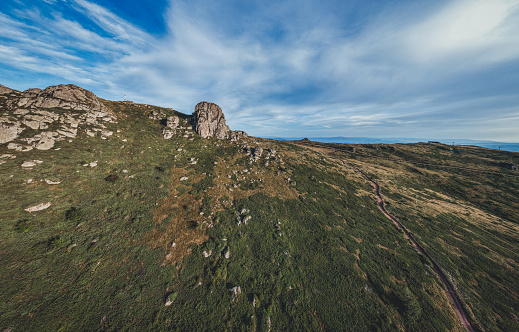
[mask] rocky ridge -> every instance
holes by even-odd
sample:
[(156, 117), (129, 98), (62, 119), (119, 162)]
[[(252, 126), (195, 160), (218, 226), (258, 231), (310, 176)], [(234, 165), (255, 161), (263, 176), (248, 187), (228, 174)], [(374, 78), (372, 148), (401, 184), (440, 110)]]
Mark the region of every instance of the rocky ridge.
[[(55, 143), (62, 140), (76, 138), (79, 130), (83, 130), (86, 134), (93, 137), (99, 135), (105, 139), (114, 133), (106, 128), (106, 123), (115, 123), (118, 118), (104, 105), (100, 99), (91, 92), (75, 85), (65, 85), (51, 86), (43, 90), (39, 89), (30, 89), (20, 92), (1, 85), (0, 90), (2, 108), (7, 111), (0, 116), (0, 144), (8, 143), (8, 148), (19, 151), (28, 151), (34, 148), (41, 150), (47, 150), (54, 147)], [(25, 131), (35, 134), (19, 137)]]
[[(80, 131), (91, 137), (100, 136), (103, 140), (114, 133), (106, 128), (108, 123), (117, 123), (117, 116), (95, 94), (78, 86), (70, 84), (64, 85), (51, 86), (44, 89), (29, 89), (22, 92), (0, 85), (0, 110), (5, 110), (0, 116), (0, 144), (7, 144), (7, 148), (18, 151), (29, 151), (33, 149), (46, 150), (53, 148), (58, 141), (75, 139)], [(244, 131), (231, 131), (225, 121), (225, 117), (221, 108), (216, 104), (204, 101), (197, 104), (194, 113), (187, 119), (182, 119), (177, 116), (168, 116), (163, 110), (151, 110), (148, 114), (148, 118), (160, 121), (163, 126), (162, 133), (164, 139), (170, 139), (175, 135), (179, 134), (192, 141), (194, 132), (204, 138), (214, 137), (233, 141), (237, 141), (248, 136)], [(262, 155), (260, 151), (254, 155), (256, 160)]]

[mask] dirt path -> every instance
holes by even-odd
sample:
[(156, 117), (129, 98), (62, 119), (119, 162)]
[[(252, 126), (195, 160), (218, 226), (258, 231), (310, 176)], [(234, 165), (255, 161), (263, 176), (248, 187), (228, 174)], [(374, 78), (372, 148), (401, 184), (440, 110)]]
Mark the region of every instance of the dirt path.
[[(380, 186), (368, 176), (368, 175), (358, 168), (354, 168), (360, 173), (373, 185), (378, 202), (378, 207), (382, 213), (396, 225), (400, 229), (404, 232), (406, 238), (410, 240), (417, 251), (426, 257), (431, 261), (433, 269), (441, 281), (446, 287), (448, 296), (452, 303), (466, 330), (470, 332), (474, 332), (475, 330), (470, 323), (466, 313), (461, 303), (457, 294), (452, 285), (436, 263), (420, 245), (414, 238), (410, 232), (396, 219), (387, 212), (384, 206), (384, 203), (380, 193)], [(343, 164), (345, 163), (341, 160)]]
[[(378, 207), (385, 216), (395, 224), (395, 226), (403, 231), (407, 239), (410, 240), (416, 250), (430, 260), (434, 271), (447, 290), (447, 294), (451, 302), (463, 325), (467, 331), (472, 332), (476, 331), (468, 320), (468, 316), (465, 311), (454, 288), (451, 283), (447, 278), (438, 265), (432, 258), (415, 239), (409, 231), (395, 218), (386, 211), (382, 197), (380, 193), (380, 186), (364, 172), (360, 168), (354, 167), (356, 171), (363, 175), (372, 185), (378, 202)], [(336, 148), (317, 144), (313, 144), (303, 143), (307, 145), (323, 147), (334, 149), (328, 154), (330, 155), (338, 151)], [(436, 166), (444, 166), (456, 168), (460, 168), (455, 166), (439, 165), (433, 165)], [(338, 159), (343, 165), (347, 165), (342, 159), (338, 158)], [(466, 168), (467, 170), (478, 171), (480, 170)], [(415, 164), (430, 165), (423, 163), (412, 163)], [(342, 152), (346, 152), (353, 153), (350, 151), (345, 151), (339, 150)], [(393, 160), (396, 161), (407, 162), (403, 160)]]

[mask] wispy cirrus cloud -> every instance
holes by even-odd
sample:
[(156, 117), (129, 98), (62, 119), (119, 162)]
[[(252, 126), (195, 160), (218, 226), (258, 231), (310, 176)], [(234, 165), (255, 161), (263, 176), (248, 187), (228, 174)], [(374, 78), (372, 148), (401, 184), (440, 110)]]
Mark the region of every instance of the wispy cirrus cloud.
[[(225, 3), (201, 0), (197, 2), (173, 1), (164, 15), (166, 30), (159, 36), (149, 33), (105, 8), (86, 0), (48, 1), (0, 15), (0, 62), (10, 70), (33, 72), (84, 84), (102, 97), (116, 99), (126, 94), (136, 101), (171, 106), (188, 113), (199, 100), (214, 101), (223, 107), (231, 127), (247, 129), (253, 135), (296, 136), (313, 132), (315, 136), (357, 135), (362, 136), (400, 136), (403, 131), (409, 134), (474, 138), (481, 132), (487, 138), (519, 141), (519, 136), (511, 130), (496, 129), (498, 125), (508, 128), (510, 121), (519, 126), (517, 89), (519, 79), (510, 68), (519, 70), (519, 0), (466, 0), (429, 3), (403, 2), (397, 6), (368, 7), (358, 3), (331, 2), (327, 8), (317, 1)], [(28, 84), (11, 79), (16, 85)], [(496, 130), (487, 129), (490, 122)]]

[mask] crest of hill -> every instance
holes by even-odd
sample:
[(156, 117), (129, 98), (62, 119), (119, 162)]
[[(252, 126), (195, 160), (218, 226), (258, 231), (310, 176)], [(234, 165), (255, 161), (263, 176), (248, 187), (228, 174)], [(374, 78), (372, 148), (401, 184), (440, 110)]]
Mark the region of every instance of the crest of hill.
[(79, 131), (91, 137), (100, 136), (104, 139), (113, 134), (113, 130), (107, 129), (107, 124), (116, 123), (119, 116), (127, 117), (133, 112), (145, 112), (149, 119), (161, 121), (163, 138), (169, 139), (186, 129), (191, 128), (199, 135), (204, 138), (213, 137), (220, 139), (229, 139), (235, 141), (240, 137), (246, 137), (247, 133), (240, 131), (231, 131), (226, 124), (223, 112), (219, 106), (213, 103), (203, 102), (196, 105), (194, 113), (190, 116), (175, 111), (171, 114), (172, 109), (165, 109), (148, 105), (142, 105), (131, 102), (113, 102), (99, 98), (92, 92), (73, 84), (50, 86), (43, 90), (35, 88), (26, 90), (22, 92), (0, 85), (0, 108), (4, 111), (0, 120), (0, 144), (7, 144), (8, 149), (20, 151), (29, 151), (33, 149), (46, 150), (53, 148), (56, 142), (77, 137)]

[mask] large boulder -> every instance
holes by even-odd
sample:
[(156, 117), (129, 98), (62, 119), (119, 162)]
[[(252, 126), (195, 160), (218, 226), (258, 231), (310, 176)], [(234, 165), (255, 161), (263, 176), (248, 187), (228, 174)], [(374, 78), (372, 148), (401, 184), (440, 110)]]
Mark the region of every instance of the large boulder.
[(228, 138), (229, 128), (226, 124), (224, 115), (221, 109), (218, 105), (204, 101), (197, 104), (195, 108), (195, 111), (192, 116), (192, 121), (193, 129), (196, 133), (205, 138), (210, 137), (216, 137), (220, 139)]
[(60, 85), (47, 87), (45, 90), (37, 89), (29, 89), (23, 92), (20, 98), (10, 105), (11, 107), (38, 108), (58, 108), (91, 111), (99, 111), (106, 112), (108, 109), (99, 99), (94, 93), (75, 85), (70, 84), (68, 85)]

